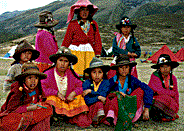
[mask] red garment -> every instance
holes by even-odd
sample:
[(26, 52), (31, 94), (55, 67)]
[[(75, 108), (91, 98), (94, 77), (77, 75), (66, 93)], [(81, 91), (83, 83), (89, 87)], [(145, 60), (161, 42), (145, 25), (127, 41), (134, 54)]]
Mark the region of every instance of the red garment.
[(173, 86), (173, 90), (171, 90), (168, 88), (166, 89), (162, 87), (162, 83), (160, 79), (161, 78), (159, 78), (153, 74), (152, 73), (148, 86), (158, 95), (154, 96), (155, 102), (153, 105), (157, 107), (163, 111), (168, 115), (172, 117), (173, 117), (178, 113), (179, 107), (179, 96), (177, 84), (177, 80), (175, 76), (173, 75), (172, 74)]
[(101, 55), (102, 46), (101, 39), (99, 32), (98, 26), (97, 22), (93, 20), (92, 22), (94, 23), (96, 28), (96, 32), (94, 32), (93, 27), (90, 23), (90, 28), (86, 36), (86, 34), (85, 34), (81, 28), (81, 26), (79, 25), (77, 20), (74, 20), (70, 22), (67, 29), (64, 39), (62, 43), (62, 46), (69, 47), (72, 43), (72, 45), (76, 45), (79, 46), (81, 44), (85, 44), (90, 43), (93, 48), (93, 49), (95, 53), (95, 55)]
[[(25, 130), (28, 128), (33, 131), (34, 130), (38, 129), (37, 127), (41, 127), (36, 125), (43, 125), (42, 128), (41, 129), (39, 128), (39, 130), (43, 130), (47, 128), (47, 130), (50, 130), (50, 117), (52, 114), (52, 107), (49, 105), (43, 102), (39, 102), (39, 98), (41, 101), (43, 97), (41, 98), (40, 99), (40, 94), (38, 89), (36, 86), (35, 91), (36, 91), (35, 100), (40, 103), (38, 104), (46, 107), (48, 108), (46, 109), (42, 108), (31, 111), (28, 112), (26, 108), (31, 102), (32, 104), (32, 97), (30, 97), (27, 90), (23, 89), (25, 91), (26, 95), (22, 104), (20, 100), (22, 95), (22, 91), (19, 90), (20, 85), (19, 82), (14, 82), (11, 87), (11, 91), (8, 96), (6, 101), (1, 108), (0, 119), (0, 130), (13, 131), (18, 129), (19, 127), (21, 130)], [(33, 125), (31, 129), (30, 125)]]

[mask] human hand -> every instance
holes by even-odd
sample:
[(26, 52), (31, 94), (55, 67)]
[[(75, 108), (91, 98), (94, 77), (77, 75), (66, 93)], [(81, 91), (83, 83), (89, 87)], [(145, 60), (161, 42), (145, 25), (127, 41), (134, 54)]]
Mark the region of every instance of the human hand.
[(131, 53), (131, 56), (135, 58), (136, 56), (137, 58), (137, 54), (135, 53)]
[(98, 96), (98, 99), (104, 103), (105, 105), (106, 99), (106, 98), (102, 96)]
[(37, 109), (38, 107), (38, 105), (36, 104), (32, 105), (31, 105), (25, 108), (27, 108), (27, 111), (33, 111)]
[(84, 90), (82, 95), (83, 97), (87, 95), (89, 93), (91, 93), (91, 89), (86, 89), (88, 90)]
[(149, 108), (144, 108), (143, 115), (143, 120), (147, 121), (148, 119), (149, 121)]
[(119, 93), (124, 97), (127, 95), (122, 92)]
[(59, 92), (58, 93), (58, 97), (63, 101), (65, 101), (65, 97)]
[(67, 101), (73, 101), (76, 94), (74, 91), (72, 92), (71, 92), (67, 98)]

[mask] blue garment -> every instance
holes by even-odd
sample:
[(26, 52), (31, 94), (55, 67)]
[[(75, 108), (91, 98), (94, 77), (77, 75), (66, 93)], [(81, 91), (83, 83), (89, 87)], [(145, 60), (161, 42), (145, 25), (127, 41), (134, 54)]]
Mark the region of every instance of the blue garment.
[[(126, 77), (123, 88), (122, 87), (122, 86), (119, 80), (118, 79), (119, 84), (118, 82), (118, 87), (119, 91), (125, 93), (123, 94), (127, 94), (130, 95), (131, 93), (131, 87), (128, 92), (126, 92), (128, 88), (128, 76), (126, 76)], [(117, 79), (117, 75), (116, 74), (113, 78), (113, 79), (115, 83)]]
[[(131, 87), (131, 92), (132, 92), (139, 87), (144, 91), (143, 102), (144, 100), (144, 105), (146, 108), (150, 108), (151, 104), (152, 106), (153, 94), (154, 92), (153, 91), (148, 85), (142, 82), (135, 77), (131, 75), (131, 84), (130, 89)], [(116, 77), (115, 81), (117, 78), (116, 74), (115, 76), (110, 79), (109, 80), (110, 84), (110, 88), (109, 92), (112, 91), (120, 91), (118, 85), (117, 86), (113, 88), (114, 83), (115, 85), (114, 77)]]
[(112, 50), (115, 56), (118, 56), (120, 54), (128, 54), (128, 52), (134, 53), (133, 52), (137, 54), (137, 58), (139, 58), (141, 54), (141, 49), (139, 44), (136, 38), (134, 36), (135, 40), (135, 47), (134, 49), (132, 45), (133, 43), (133, 38), (134, 37), (130, 36), (130, 40), (126, 43), (126, 50), (122, 49), (121, 49), (117, 46), (116, 35), (115, 38), (113, 40), (113, 49)]
[(84, 98), (86, 103), (88, 106), (93, 104), (101, 100), (98, 99), (98, 96), (101, 96), (106, 97), (107, 95), (108, 90), (109, 92), (109, 84), (110, 86), (109, 80), (105, 79), (102, 81), (97, 91), (95, 93), (94, 88), (94, 86), (90, 86), (94, 83), (92, 81), (88, 79), (88, 80), (85, 81), (82, 86), (83, 86), (83, 90), (91, 89), (92, 90), (91, 93), (87, 94)]

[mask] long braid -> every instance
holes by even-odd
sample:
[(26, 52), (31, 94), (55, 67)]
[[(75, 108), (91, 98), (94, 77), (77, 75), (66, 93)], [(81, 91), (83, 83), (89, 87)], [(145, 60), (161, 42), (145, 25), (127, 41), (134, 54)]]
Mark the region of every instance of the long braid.
[(162, 75), (160, 70), (158, 70), (158, 73), (162, 83), (163, 88), (165, 88), (166, 89)]
[(134, 32), (132, 28), (131, 31), (133, 40), (132, 49), (136, 49), (135, 45), (135, 41)]
[(71, 70), (73, 75), (78, 79), (81, 80), (77, 74), (75, 72), (71, 66), (70, 65), (70, 70)]
[(172, 75), (172, 71), (171, 69), (170, 76), (170, 87), (169, 87), (171, 91), (173, 88), (173, 84)]

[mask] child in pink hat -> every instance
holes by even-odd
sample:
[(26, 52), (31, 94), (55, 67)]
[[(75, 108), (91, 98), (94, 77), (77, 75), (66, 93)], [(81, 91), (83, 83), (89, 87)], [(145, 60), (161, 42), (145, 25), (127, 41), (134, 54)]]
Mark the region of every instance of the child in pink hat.
[[(95, 56), (99, 57), (101, 54), (102, 45), (98, 27), (97, 22), (92, 19), (93, 15), (97, 12), (98, 8), (94, 5), (88, 0), (78, 0), (75, 4), (71, 6), (70, 13), (69, 12), (67, 23), (69, 23), (62, 45), (71, 49), (72, 53), (78, 57), (79, 61), (74, 67), (75, 71), (80, 75), (82, 75), (84, 69), (88, 68), (90, 62), (94, 56)], [(77, 15), (77, 19), (76, 20), (72, 20), (74, 15), (75, 14)]]

